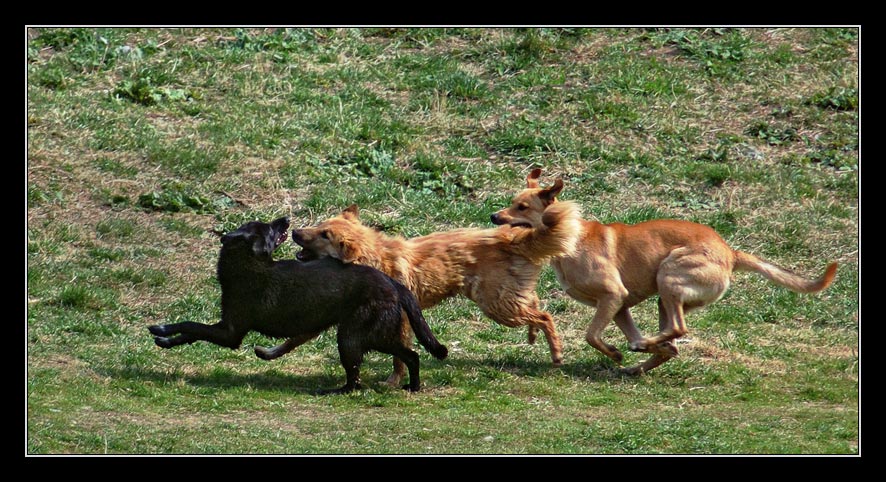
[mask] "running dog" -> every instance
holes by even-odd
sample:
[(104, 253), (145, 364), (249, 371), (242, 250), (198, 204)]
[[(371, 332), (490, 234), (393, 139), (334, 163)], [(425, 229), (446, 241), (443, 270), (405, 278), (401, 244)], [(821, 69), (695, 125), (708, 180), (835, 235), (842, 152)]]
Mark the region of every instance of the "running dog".
[[(733, 250), (711, 227), (681, 220), (653, 220), (630, 225), (620, 223), (604, 224), (582, 219), (578, 246), (572, 253), (553, 259), (551, 263), (561, 286), (570, 297), (597, 308), (585, 337), (589, 344), (619, 364), (624, 357), (618, 349), (602, 340), (602, 332), (612, 319), (627, 338), (631, 351), (652, 353), (652, 357), (636, 366), (626, 368), (625, 372), (633, 375), (645, 373), (677, 355), (678, 351), (672, 340), (687, 334), (684, 313), (717, 301), (729, 287), (733, 271), (752, 271), (762, 275), (774, 283), (800, 293), (814, 293), (827, 288), (834, 279), (838, 263), (830, 263), (819, 280), (808, 280), (744, 252)], [(547, 190), (539, 187), (540, 169), (535, 169), (527, 177), (527, 188), (516, 195), (509, 207), (492, 215), (494, 224), (518, 226), (542, 226), (545, 214), (557, 202)], [(630, 308), (655, 294), (659, 295), (659, 333), (649, 338), (642, 337), (631, 317)]]
[[(580, 216), (577, 205), (567, 202), (548, 205), (534, 225), (520, 223), (491, 229), (469, 228), (435, 233), (411, 239), (387, 235), (361, 224), (357, 205), (350, 206), (340, 214), (315, 226), (293, 231), (293, 240), (303, 248), (296, 256), (302, 260), (330, 257), (347, 263), (371, 266), (401, 282), (414, 293), (423, 309), (429, 308), (450, 297), (462, 295), (475, 302), (486, 316), (503, 325), (510, 327), (530, 326), (529, 343), (534, 343), (539, 328), (545, 334), (554, 366), (562, 366), (562, 345), (550, 314), (540, 309), (536, 288), (539, 273), (550, 258), (571, 254), (577, 240)], [(393, 372), (387, 383), (398, 383), (403, 373), (402, 366), (395, 357)], [(298, 344), (296, 339), (268, 350), (279, 356)], [(540, 191), (541, 196), (554, 197), (562, 184)], [(404, 323), (404, 343), (412, 342), (408, 329)]]
[[(346, 384), (340, 388), (319, 393), (345, 393), (361, 387), (359, 369), (365, 352), (374, 350), (393, 355), (405, 363), (409, 371), (409, 384), (403, 387), (411, 391), (420, 390), (419, 356), (401, 340), (401, 316), (403, 312), (421, 344), (437, 359), (447, 357), (447, 348), (437, 341), (423, 317), (416, 299), (406, 287), (371, 267), (345, 264), (333, 258), (306, 262), (291, 260), (274, 261), (271, 253), (287, 239), (288, 218), (280, 218), (269, 224), (253, 221), (223, 236), (217, 268), (217, 277), (221, 287), (221, 321), (213, 325), (190, 322), (149, 326), (158, 347), (167, 348), (202, 340), (233, 349), (238, 348), (248, 331), (256, 331), (269, 337), (288, 337), (289, 350), (318, 336), (333, 325), (338, 325), (337, 338), (340, 360), (346, 372)], [(256, 355), (264, 359), (277, 358), (273, 350), (255, 347)]]

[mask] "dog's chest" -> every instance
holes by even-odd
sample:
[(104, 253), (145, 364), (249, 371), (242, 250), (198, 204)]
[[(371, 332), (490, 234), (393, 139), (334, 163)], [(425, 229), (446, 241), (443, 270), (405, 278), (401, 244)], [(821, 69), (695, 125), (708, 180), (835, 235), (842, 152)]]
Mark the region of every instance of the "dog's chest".
[(590, 306), (596, 306), (597, 300), (607, 292), (607, 285), (606, 280), (610, 279), (619, 285), (618, 271), (613, 269), (610, 263), (598, 258), (581, 255), (583, 256), (559, 258), (552, 260), (551, 264), (561, 288), (571, 297)]
[(556, 277), (562, 289), (568, 292), (572, 285), (566, 275), (565, 269), (562, 263), (562, 259), (555, 259), (551, 261), (551, 265), (555, 272)]

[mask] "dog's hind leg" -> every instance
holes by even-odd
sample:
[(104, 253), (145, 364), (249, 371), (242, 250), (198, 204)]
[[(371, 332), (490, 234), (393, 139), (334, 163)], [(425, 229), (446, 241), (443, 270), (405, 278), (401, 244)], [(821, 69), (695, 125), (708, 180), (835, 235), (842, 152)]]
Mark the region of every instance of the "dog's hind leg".
[(672, 342), (665, 342), (650, 349), (656, 351), (652, 357), (645, 361), (637, 365), (623, 369), (622, 371), (626, 374), (631, 375), (640, 375), (645, 373), (662, 364), (672, 358), (676, 356), (678, 352), (675, 346)]
[[(399, 386), (406, 372), (407, 368), (403, 361), (398, 357), (394, 355), (393, 362), (393, 368), (392, 372), (386, 380), (385, 383), (394, 387)], [(401, 327), (400, 334), (401, 340), (404, 346), (408, 346), (412, 344), (413, 335), (408, 318), (405, 313), (401, 313)]]
[(642, 339), (635, 342), (631, 342), (631, 350), (645, 352), (650, 351), (654, 351), (656, 346), (665, 343), (682, 336), (688, 332), (685, 323), (683, 304), (681, 301), (672, 299), (663, 295), (659, 299), (660, 328), (659, 333), (652, 337)]
[[(647, 360), (637, 365), (624, 369), (624, 373), (631, 375), (639, 375), (647, 372), (669, 360), (677, 356), (679, 352), (673, 342), (666, 341), (658, 344), (645, 347), (644, 351), (655, 354)], [(666, 330), (670, 323), (669, 317), (662, 301), (659, 298), (659, 330), (662, 331)], [(631, 343), (633, 346), (634, 342), (632, 339)], [(642, 335), (639, 340), (643, 340)]]
[(396, 346), (389, 349), (383, 350), (379, 348), (379, 351), (390, 353), (396, 357), (404, 363), (408, 369), (409, 375), (409, 383), (402, 386), (403, 389), (413, 392), (418, 392), (420, 389), (420, 378), (419, 371), (420, 361), (418, 353), (410, 349), (403, 346)]
[(539, 312), (532, 317), (540, 323), (537, 327), (542, 330), (545, 335), (551, 353), (552, 363), (554, 367), (560, 367), (563, 365), (562, 342), (555, 328), (553, 321), (553, 317), (549, 314), (545, 312)]
[(308, 333), (289, 338), (279, 345), (269, 348), (258, 346), (254, 347), (254, 351), (257, 357), (266, 360), (272, 360), (280, 357), (288, 353), (299, 346), (319, 336), (322, 332), (322, 330), (315, 333)]
[(359, 369), (363, 359), (363, 351), (360, 343), (343, 334), (344, 330), (340, 327), (338, 333), (338, 346), (341, 363), (345, 371), (346, 377), (346, 382), (344, 386), (336, 389), (323, 389), (318, 392), (321, 395), (348, 393), (356, 389), (362, 389), (362, 384), (360, 378)]
[(539, 309), (539, 299), (534, 292), (525, 293), (509, 294), (493, 302), (483, 302), (475, 300), (488, 317), (500, 324), (509, 327), (529, 326), (531, 335), (540, 330), (545, 334), (551, 353), (552, 362), (555, 367), (561, 367), (563, 363), (562, 343), (554, 325), (553, 318), (550, 314)]
[(537, 328), (533, 326), (529, 326), (528, 328), (527, 335), (527, 340), (528, 344), (534, 344), (537, 338), (537, 336), (538, 328)]
[(554, 367), (561, 367), (563, 363), (562, 342), (556, 330), (554, 323), (553, 318), (550, 314), (539, 309), (540, 302), (536, 294), (533, 291), (528, 297), (528, 302), (519, 308), (520, 312), (520, 319), (519, 324), (528, 325), (529, 329), (529, 340), (533, 340), (533, 335), (537, 333), (537, 330), (541, 330), (544, 334), (548, 343), (551, 355), (552, 363)]
[[(557, 332), (553, 321), (553, 317), (548, 313), (537, 309), (533, 307), (523, 307), (519, 323), (528, 325), (532, 334), (536, 333), (540, 329), (544, 334), (549, 346), (553, 367), (560, 367), (563, 365), (562, 342)], [(514, 326), (513, 324), (503, 323), (507, 326)]]

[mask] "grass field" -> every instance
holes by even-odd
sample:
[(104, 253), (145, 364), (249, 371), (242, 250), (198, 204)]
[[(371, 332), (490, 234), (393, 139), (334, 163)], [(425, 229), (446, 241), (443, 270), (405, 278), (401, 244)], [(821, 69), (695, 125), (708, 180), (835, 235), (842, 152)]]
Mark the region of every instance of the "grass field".
[[(858, 183), (858, 28), (608, 28), (122, 29), (32, 28), (27, 30), (27, 454), (859, 454)], [(505, 205), (532, 167), (543, 167), (547, 181), (561, 176), (567, 185), (560, 198), (578, 201), (586, 217), (631, 223), (657, 217), (688, 219), (712, 225), (733, 245), (812, 278), (831, 260), (841, 263), (834, 286), (817, 295), (796, 295), (753, 274), (739, 273), (724, 300), (688, 316), (689, 335), (679, 342), (680, 356), (643, 377), (627, 377), (583, 340), (593, 310), (567, 298), (547, 267), (538, 290), (564, 341), (565, 367), (553, 369), (546, 343), (526, 344), (526, 331), (498, 326), (465, 299), (453, 299), (424, 312), (438, 338), (451, 349), (448, 360), (434, 360), (421, 347), (423, 390), (412, 395), (380, 384), (390, 372), (390, 357), (371, 352), (361, 371), (369, 389), (343, 396), (315, 397), (315, 389), (343, 384), (333, 331), (271, 363), (254, 357), (252, 346), (277, 342), (251, 333), (237, 351), (202, 343), (167, 351), (154, 346), (147, 325), (188, 320), (213, 324), (219, 316), (219, 290), (214, 274), (219, 234), (249, 220), (291, 215), (294, 226), (314, 224), (357, 202), (364, 220), (388, 232), (409, 237), (460, 227), (490, 227), (489, 214)], [(633, 309), (642, 331), (651, 335), (658, 326), (654, 300)], [(627, 365), (641, 360), (613, 325), (605, 336), (625, 353)], [(289, 259), (296, 251), (288, 244), (277, 255)]]

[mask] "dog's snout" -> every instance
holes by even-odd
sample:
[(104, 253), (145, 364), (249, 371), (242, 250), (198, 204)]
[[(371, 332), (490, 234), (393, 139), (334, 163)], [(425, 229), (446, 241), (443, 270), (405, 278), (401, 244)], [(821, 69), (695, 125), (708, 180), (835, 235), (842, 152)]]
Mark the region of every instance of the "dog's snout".
[(493, 213), (490, 218), (492, 223), (497, 225), (502, 224), (500, 220), (499, 213)]
[(291, 236), (292, 241), (297, 244), (301, 245), (305, 242), (304, 238), (301, 233), (301, 230), (297, 229), (296, 229), (292, 231)]
[(284, 231), (289, 228), (290, 224), (290, 219), (287, 215), (276, 219), (271, 223), (274, 228), (280, 230)]

